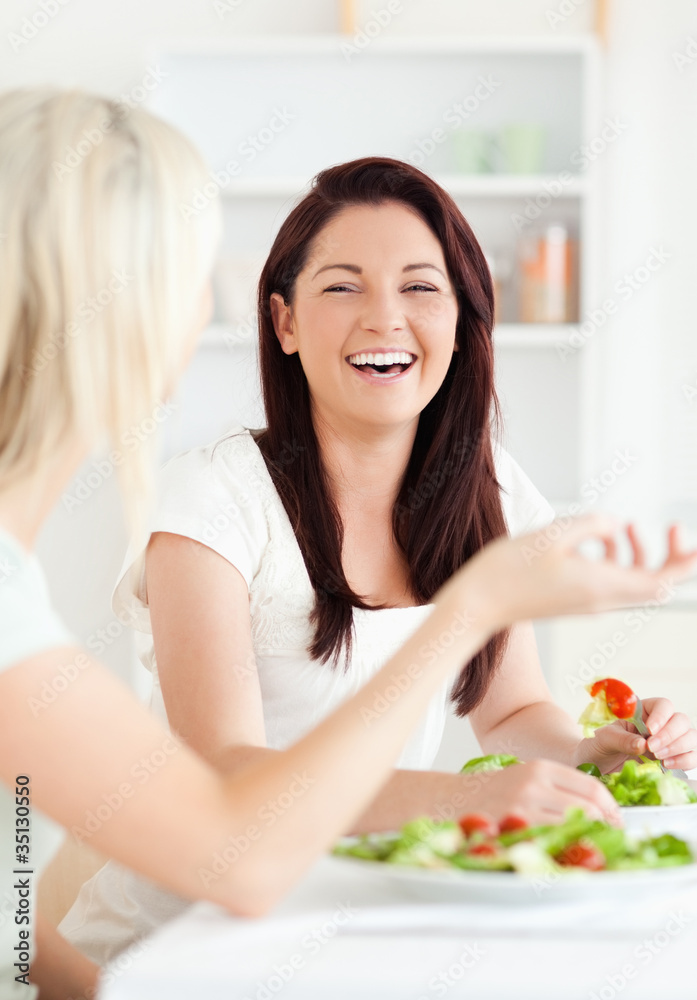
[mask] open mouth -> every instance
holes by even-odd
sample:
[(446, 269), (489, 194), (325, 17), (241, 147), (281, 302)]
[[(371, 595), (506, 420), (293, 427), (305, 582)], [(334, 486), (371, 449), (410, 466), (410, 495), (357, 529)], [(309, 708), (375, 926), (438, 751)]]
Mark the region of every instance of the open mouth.
[(387, 352), (383, 353), (362, 353), (349, 356), (347, 360), (355, 369), (366, 374), (386, 378), (394, 377), (408, 370), (416, 360), (416, 356), (408, 352)]

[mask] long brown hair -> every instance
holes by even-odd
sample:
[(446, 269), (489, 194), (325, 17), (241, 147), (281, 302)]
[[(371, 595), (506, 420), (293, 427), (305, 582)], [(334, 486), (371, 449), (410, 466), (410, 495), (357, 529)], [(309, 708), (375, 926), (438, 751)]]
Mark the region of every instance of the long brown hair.
[[(452, 198), (427, 175), (407, 163), (389, 158), (369, 157), (320, 171), (309, 191), (282, 224), (261, 274), (258, 294), (261, 380), (268, 427), (257, 440), (297, 538), (317, 598), (310, 620), (316, 631), (310, 649), (311, 657), (337, 665), (342, 650), (350, 654), (353, 629), (353, 608), (372, 608), (351, 590), (341, 565), (343, 525), (328, 484), (312, 420), (309, 388), (298, 354), (285, 355), (276, 336), (269, 305), (272, 292), (280, 293), (286, 303), (292, 303), (297, 279), (328, 222), (348, 206), (399, 202), (416, 211), (440, 242), (459, 305), (456, 335), (458, 345), (441, 388), (421, 413), (414, 443), (393, 510), (393, 534), (408, 563), (412, 590), (420, 603), (427, 604), (444, 582), (489, 540), (507, 533), (493, 459), (491, 434), (500, 416), (494, 387), (493, 328), (493, 290), (489, 270), (477, 240)], [(507, 632), (496, 635), (462, 670), (451, 694), (459, 715), (465, 715), (481, 702), (506, 647)]]

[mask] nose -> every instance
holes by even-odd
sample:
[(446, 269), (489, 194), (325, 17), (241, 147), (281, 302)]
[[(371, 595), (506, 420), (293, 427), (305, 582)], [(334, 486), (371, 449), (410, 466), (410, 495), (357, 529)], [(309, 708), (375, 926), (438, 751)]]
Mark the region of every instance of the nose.
[(363, 307), (360, 317), (360, 325), (363, 330), (380, 335), (387, 336), (396, 331), (404, 330), (407, 325), (402, 302), (398, 293), (387, 291), (367, 293), (363, 300)]

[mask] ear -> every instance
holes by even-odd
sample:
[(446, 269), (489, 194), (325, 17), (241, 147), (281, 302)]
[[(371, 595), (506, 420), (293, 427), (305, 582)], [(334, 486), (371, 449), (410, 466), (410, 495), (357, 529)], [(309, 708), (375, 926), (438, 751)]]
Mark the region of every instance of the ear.
[(459, 351), (459, 345), (457, 341), (457, 336), (454, 340), (453, 351), (453, 353)]
[(270, 298), (270, 309), (275, 332), (284, 353), (290, 355), (298, 351), (294, 333), (292, 327), (291, 307), (285, 301), (280, 293), (274, 292)]

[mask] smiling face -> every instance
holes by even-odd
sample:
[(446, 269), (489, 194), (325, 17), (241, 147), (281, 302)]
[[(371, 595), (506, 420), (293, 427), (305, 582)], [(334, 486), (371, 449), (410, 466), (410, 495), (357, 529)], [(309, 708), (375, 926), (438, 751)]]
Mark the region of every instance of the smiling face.
[(458, 306), (440, 242), (420, 217), (402, 203), (391, 202), (376, 206), (361, 205), (344, 209), (316, 237), (307, 262), (297, 279), (292, 302), (286, 304), (277, 292), (270, 299), (276, 333), (285, 354), (298, 353), (309, 385), (315, 418), (327, 421), (337, 430), (364, 427), (402, 428), (418, 421), (418, 416), (440, 388), (456, 348), (455, 340)]

